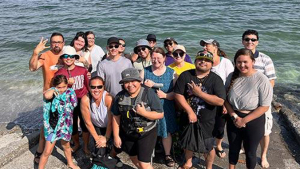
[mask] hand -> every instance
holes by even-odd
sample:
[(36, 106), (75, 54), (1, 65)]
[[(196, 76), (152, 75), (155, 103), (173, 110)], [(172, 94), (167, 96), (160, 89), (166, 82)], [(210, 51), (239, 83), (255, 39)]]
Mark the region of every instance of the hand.
[(146, 84), (146, 86), (151, 88), (151, 86), (152, 88), (155, 83), (151, 80), (147, 79), (146, 79), (144, 83), (145, 86)]
[(78, 61), (83, 63), (87, 62), (86, 59), (82, 56), (80, 56)]
[(159, 98), (166, 98), (167, 96), (167, 94), (163, 92), (163, 91), (159, 89), (158, 91), (157, 89), (157, 94)]
[(188, 114), (189, 122), (192, 123), (198, 122), (197, 121), (197, 115), (193, 112), (194, 113), (190, 113)]
[(116, 137), (114, 137), (114, 144), (116, 148), (121, 148), (122, 142), (120, 137), (118, 136)]
[(88, 79), (91, 79), (91, 72), (88, 72), (87, 75)]
[(43, 40), (45, 39), (42, 37), (39, 43), (34, 50), (34, 53), (37, 55), (42, 51), (47, 48), (50, 48), (50, 46), (46, 46), (46, 45), (48, 41), (48, 39)]
[(107, 140), (105, 136), (99, 135), (96, 141), (96, 144), (97, 148), (106, 147)]
[(146, 110), (143, 102), (141, 103), (136, 105), (135, 110), (136, 113), (140, 115), (142, 115), (144, 111), (145, 113)]
[(246, 127), (246, 123), (245, 123), (243, 118), (237, 117), (235, 121), (234, 122), (235, 126), (238, 128)]
[(68, 84), (73, 85), (75, 83), (75, 79), (72, 77), (68, 79)]
[(202, 92), (201, 88), (201, 84), (199, 85), (195, 84), (193, 80), (191, 80), (191, 83), (188, 83), (189, 90), (195, 95), (196, 95)]
[(223, 109), (222, 114), (227, 114), (228, 113), (226, 108), (223, 104)]

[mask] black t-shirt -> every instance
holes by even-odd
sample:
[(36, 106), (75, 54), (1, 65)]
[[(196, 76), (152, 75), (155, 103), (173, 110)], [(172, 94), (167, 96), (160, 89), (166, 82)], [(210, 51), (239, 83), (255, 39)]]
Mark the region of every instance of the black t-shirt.
[(184, 72), (180, 75), (175, 85), (174, 91), (175, 93), (183, 95), (191, 107), (197, 115), (199, 120), (202, 122), (207, 122), (215, 118), (216, 114), (216, 110), (217, 106), (214, 106), (207, 103), (202, 99), (198, 97), (193, 95), (189, 90), (188, 83), (191, 83), (191, 81), (195, 81), (193, 82), (198, 85), (202, 82), (202, 91), (209, 94), (214, 95), (225, 100), (226, 96), (226, 93), (224, 85), (222, 80), (218, 75), (213, 72), (210, 72), (205, 78), (199, 79), (197, 78), (195, 69), (193, 69)]

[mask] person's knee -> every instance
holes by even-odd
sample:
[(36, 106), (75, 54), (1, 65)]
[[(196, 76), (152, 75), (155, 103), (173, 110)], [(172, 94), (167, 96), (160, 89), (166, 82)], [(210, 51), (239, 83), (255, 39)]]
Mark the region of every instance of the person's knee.
[(153, 168), (150, 163), (150, 162), (145, 163), (147, 162), (143, 162), (139, 161), (139, 164), (140, 168), (145, 169), (152, 169)]

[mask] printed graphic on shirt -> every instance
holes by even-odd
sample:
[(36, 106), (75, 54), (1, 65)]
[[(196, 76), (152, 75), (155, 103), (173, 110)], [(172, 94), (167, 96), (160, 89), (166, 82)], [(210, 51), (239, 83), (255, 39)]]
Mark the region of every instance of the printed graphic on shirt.
[[(192, 93), (192, 89), (189, 87), (188, 86), (187, 92), (189, 96), (188, 95), (187, 101), (188, 103), (196, 114), (197, 115), (199, 115), (200, 110), (205, 109), (206, 109), (206, 108), (205, 104), (206, 105), (204, 100), (196, 96)], [(204, 85), (203, 87), (201, 83), (198, 83), (197, 86), (200, 87), (203, 92), (208, 93), (206, 88), (205, 87)]]
[(73, 77), (75, 81), (73, 85), (72, 86), (73, 90), (75, 90), (82, 89), (84, 86), (84, 75), (81, 75)]

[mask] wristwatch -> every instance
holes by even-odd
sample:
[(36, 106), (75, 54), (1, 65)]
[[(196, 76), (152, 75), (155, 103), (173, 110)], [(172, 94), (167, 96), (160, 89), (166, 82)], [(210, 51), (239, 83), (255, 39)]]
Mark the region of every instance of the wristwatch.
[(233, 114), (231, 117), (231, 118), (234, 122), (238, 116), (237, 114)]

